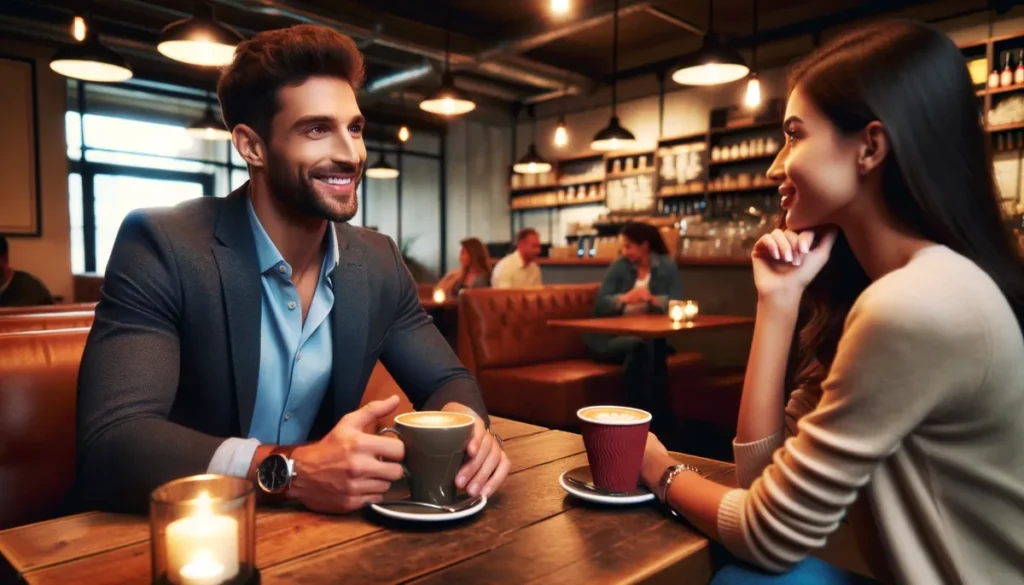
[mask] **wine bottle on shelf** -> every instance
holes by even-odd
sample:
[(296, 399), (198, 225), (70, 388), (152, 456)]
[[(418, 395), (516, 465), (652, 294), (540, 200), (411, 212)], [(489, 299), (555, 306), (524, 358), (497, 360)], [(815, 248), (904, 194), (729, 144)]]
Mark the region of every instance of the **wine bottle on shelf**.
[(1016, 68), (1014, 72), (1014, 85), (1024, 84), (1024, 49), (1018, 49), (1018, 59)]
[(1004, 66), (1000, 78), (1000, 86), (1004, 87), (1012, 85), (1013, 81), (1013, 73), (1010, 67), (1010, 52), (1006, 50), (1003, 54)]

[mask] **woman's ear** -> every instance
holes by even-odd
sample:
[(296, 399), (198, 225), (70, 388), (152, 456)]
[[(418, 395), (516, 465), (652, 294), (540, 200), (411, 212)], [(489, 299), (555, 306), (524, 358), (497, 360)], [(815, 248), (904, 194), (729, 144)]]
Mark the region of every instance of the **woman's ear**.
[(261, 168), (266, 166), (266, 145), (256, 132), (249, 126), (242, 124), (237, 124), (232, 131), (232, 141), (240, 156), (251, 167)]
[(858, 155), (858, 169), (862, 175), (866, 175), (881, 167), (889, 152), (890, 145), (883, 124), (878, 121), (872, 121), (861, 131), (861, 143)]

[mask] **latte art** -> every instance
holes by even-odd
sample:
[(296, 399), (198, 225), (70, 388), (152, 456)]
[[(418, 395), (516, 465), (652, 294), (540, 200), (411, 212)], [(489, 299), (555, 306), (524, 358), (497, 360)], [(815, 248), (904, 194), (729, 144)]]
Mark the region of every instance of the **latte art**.
[(422, 427), (457, 427), (466, 425), (472, 423), (474, 419), (468, 415), (459, 413), (439, 412), (417, 412), (400, 415), (396, 418), (396, 422), (407, 425)]
[(577, 414), (579, 418), (586, 421), (600, 424), (621, 425), (625, 425), (636, 424), (646, 422), (651, 419), (651, 415), (645, 411), (626, 407), (608, 406), (597, 406), (580, 409)]

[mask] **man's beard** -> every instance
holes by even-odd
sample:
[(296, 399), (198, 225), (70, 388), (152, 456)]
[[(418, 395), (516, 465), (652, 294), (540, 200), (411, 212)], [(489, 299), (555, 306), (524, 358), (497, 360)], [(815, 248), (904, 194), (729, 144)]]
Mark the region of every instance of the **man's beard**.
[(352, 195), (340, 201), (323, 195), (317, 192), (312, 179), (307, 176), (299, 176), (293, 175), (284, 158), (270, 154), (267, 169), (267, 179), (272, 196), (295, 210), (299, 214), (338, 223), (349, 222), (358, 212), (359, 201), (357, 196), (361, 174), (353, 180)]

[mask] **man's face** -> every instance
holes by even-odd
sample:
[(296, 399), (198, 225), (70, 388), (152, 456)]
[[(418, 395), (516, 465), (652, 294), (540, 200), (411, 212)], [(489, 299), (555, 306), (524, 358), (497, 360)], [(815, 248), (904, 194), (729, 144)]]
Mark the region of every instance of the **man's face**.
[(301, 214), (337, 222), (348, 222), (358, 211), (358, 187), (367, 155), (363, 137), (365, 122), (357, 103), (355, 93), (348, 81), (336, 77), (314, 76), (297, 86), (281, 88), (278, 93), (278, 110), (272, 121), (267, 156), (267, 174), (270, 190), (275, 197)]
[(531, 233), (522, 239), (517, 245), (518, 250), (520, 254), (526, 262), (530, 262), (534, 260), (540, 255), (541, 247), (539, 236)]

